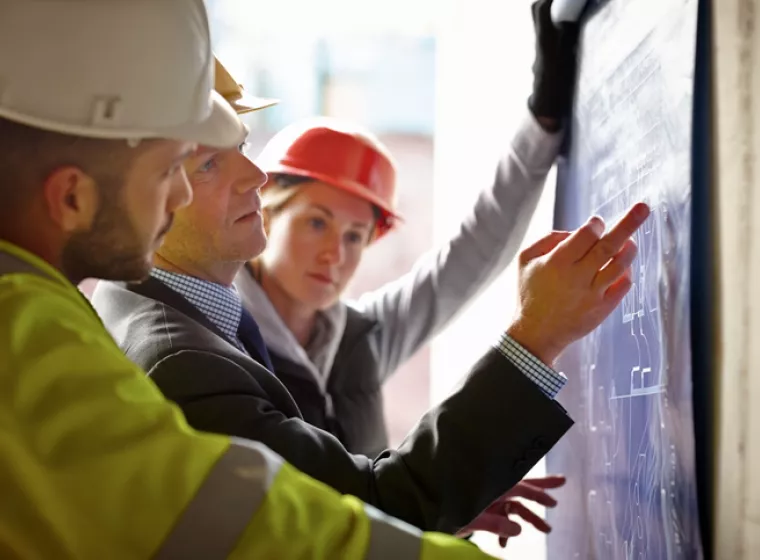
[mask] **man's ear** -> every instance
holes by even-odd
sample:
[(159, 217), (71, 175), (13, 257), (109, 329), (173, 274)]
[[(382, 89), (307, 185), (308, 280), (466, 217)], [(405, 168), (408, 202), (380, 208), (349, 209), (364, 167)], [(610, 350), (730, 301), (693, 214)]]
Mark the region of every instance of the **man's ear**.
[(73, 166), (59, 167), (51, 173), (46, 179), (43, 186), (44, 197), (49, 215), (62, 231), (68, 233), (89, 229), (97, 212), (99, 201), (97, 186), (93, 178), (77, 167)]

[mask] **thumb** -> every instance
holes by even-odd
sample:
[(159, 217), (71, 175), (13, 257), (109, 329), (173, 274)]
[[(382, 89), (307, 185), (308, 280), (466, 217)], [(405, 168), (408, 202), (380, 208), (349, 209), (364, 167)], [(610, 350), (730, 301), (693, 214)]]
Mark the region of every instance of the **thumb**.
[(552, 251), (563, 241), (571, 235), (571, 232), (565, 231), (554, 231), (541, 238), (523, 250), (520, 254), (520, 263), (525, 264), (539, 257), (546, 255)]

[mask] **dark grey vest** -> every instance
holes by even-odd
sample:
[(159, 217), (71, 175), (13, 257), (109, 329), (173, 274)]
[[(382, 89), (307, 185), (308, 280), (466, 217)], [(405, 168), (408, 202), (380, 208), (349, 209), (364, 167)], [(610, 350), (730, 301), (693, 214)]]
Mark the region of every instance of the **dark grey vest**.
[(335, 435), (350, 452), (374, 457), (388, 447), (388, 437), (384, 420), (382, 388), (378, 373), (378, 361), (368, 342), (368, 334), (380, 327), (375, 321), (366, 318), (360, 312), (348, 307), (345, 330), (339, 346), (326, 389), (326, 395), (322, 393), (312, 375), (306, 368), (270, 351), (276, 374), (290, 392), (302, 413), (304, 420)]

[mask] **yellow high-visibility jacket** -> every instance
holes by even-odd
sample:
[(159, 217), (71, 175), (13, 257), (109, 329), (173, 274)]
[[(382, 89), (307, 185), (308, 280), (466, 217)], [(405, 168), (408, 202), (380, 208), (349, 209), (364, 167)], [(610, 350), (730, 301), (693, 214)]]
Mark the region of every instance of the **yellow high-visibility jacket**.
[(167, 402), (145, 374), (123, 356), (82, 294), (66, 278), (42, 260), (13, 245), (0, 240), (0, 558), (64, 559), (292, 559), (297, 558), (470, 559), (487, 557), (473, 545), (450, 536), (422, 532), (388, 517), (350, 496), (343, 496), (297, 471), (261, 444), (196, 432), (187, 425), (179, 409)]

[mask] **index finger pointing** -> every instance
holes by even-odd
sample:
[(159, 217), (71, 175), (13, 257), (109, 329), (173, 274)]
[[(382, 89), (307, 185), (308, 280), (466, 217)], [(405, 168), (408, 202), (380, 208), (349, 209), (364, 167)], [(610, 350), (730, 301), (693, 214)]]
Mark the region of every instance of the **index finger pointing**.
[(566, 263), (573, 263), (582, 259), (598, 242), (604, 231), (605, 227), (603, 220), (597, 216), (592, 216), (587, 222), (576, 230), (568, 237), (558, 244), (554, 251), (556, 258)]
[(604, 235), (599, 240), (588, 252), (588, 254), (580, 260), (588, 262), (596, 271), (600, 268), (618, 253), (623, 246), (647, 219), (650, 214), (650, 209), (648, 205), (640, 202), (636, 204)]

